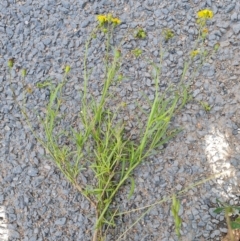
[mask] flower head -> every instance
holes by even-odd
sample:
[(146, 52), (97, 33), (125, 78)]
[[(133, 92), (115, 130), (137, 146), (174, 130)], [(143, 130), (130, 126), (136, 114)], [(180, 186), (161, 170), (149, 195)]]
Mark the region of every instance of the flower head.
[(117, 18), (112, 18), (111, 21), (113, 24), (118, 25), (121, 23), (121, 20)]
[(207, 28), (205, 28), (201, 31), (206, 34), (209, 32)]
[(106, 15), (99, 15), (98, 14), (97, 19), (100, 24), (103, 24), (107, 22), (108, 20)]
[(213, 12), (212, 11), (208, 9), (206, 9), (199, 11), (197, 14), (198, 18), (205, 19), (211, 19), (213, 16)]
[(190, 56), (193, 58), (196, 56), (200, 53), (199, 50), (193, 50), (190, 52)]
[(107, 23), (111, 23), (115, 25), (119, 25), (121, 22), (122, 21), (118, 18), (112, 17), (114, 16), (110, 13), (111, 14), (103, 15), (98, 15), (97, 18), (98, 21), (101, 26), (102, 26)]

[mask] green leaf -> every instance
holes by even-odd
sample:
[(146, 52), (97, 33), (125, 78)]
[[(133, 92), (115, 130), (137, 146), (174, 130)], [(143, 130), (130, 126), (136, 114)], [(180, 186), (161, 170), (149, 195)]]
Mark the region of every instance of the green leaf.
[(181, 227), (182, 220), (181, 219), (178, 215), (176, 219), (175, 218), (176, 225), (177, 227)]
[(234, 229), (240, 229), (240, 222), (232, 221), (231, 224), (231, 228)]
[(225, 210), (225, 207), (218, 207), (220, 208), (216, 208), (214, 211), (214, 213), (220, 214), (221, 212)]
[(38, 83), (36, 84), (37, 88), (44, 88), (48, 86), (51, 86), (51, 84), (50, 80), (48, 80), (42, 83)]
[(130, 199), (134, 192), (135, 187), (135, 183), (134, 178), (130, 177), (131, 185), (130, 194), (129, 192), (128, 199)]

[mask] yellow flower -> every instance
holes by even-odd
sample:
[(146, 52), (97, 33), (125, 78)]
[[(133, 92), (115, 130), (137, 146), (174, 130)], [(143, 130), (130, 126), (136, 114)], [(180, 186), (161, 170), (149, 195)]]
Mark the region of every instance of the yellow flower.
[(112, 18), (111, 21), (113, 24), (118, 25), (121, 23), (121, 20), (117, 18)]
[(208, 29), (206, 28), (205, 27), (202, 31), (202, 32), (207, 34), (208, 33)]
[(120, 105), (125, 108), (127, 105), (127, 103), (125, 102), (121, 102), (121, 104)]
[(212, 11), (208, 9), (206, 9), (199, 11), (197, 14), (198, 18), (209, 19), (211, 19), (213, 16), (213, 12)]
[(30, 94), (34, 93), (33, 92), (33, 88), (32, 90), (31, 86), (27, 86), (26, 91)]
[(114, 18), (112, 14), (110, 13), (111, 14), (103, 15), (99, 15), (98, 14), (97, 19), (100, 24), (100, 25), (104, 25), (106, 23), (111, 23), (115, 25), (119, 25), (121, 22), (122, 21), (118, 18)]
[(99, 15), (98, 14), (97, 19), (101, 25), (102, 24), (103, 24), (107, 22), (108, 20), (106, 15)]
[(193, 50), (192, 52), (191, 50), (190, 56), (193, 58), (199, 54), (200, 53), (199, 50)]

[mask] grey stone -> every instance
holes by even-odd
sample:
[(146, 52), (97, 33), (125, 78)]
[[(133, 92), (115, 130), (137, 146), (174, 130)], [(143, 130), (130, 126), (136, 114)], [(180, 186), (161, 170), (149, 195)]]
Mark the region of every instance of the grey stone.
[(228, 231), (228, 229), (226, 228), (220, 228), (220, 232), (225, 233), (229, 232)]
[(232, 130), (232, 134), (235, 135), (239, 134), (238, 133), (238, 131), (239, 130), (236, 129)]
[(221, 37), (222, 35), (222, 33), (218, 30), (216, 30), (212, 32), (214, 35)]
[(215, 208), (210, 208), (209, 211), (210, 215), (215, 218), (215, 217), (218, 215), (214, 212)]
[(231, 3), (233, 4), (230, 4), (226, 7), (225, 12), (228, 13), (232, 11), (235, 7), (235, 3)]
[(194, 96), (192, 97), (196, 97), (200, 92), (200, 89), (196, 89), (196, 91), (195, 89), (192, 95)]
[(19, 165), (15, 167), (14, 167), (12, 171), (14, 174), (20, 174), (22, 171), (22, 169), (20, 165)]
[(155, 24), (154, 20), (149, 20), (148, 23), (149, 26), (154, 26)]
[(154, 0), (149, 0), (147, 1), (148, 5), (152, 6), (154, 2)]
[(234, 22), (238, 20), (238, 16), (236, 12), (234, 12), (231, 16), (231, 21)]
[(62, 2), (63, 7), (69, 9), (71, 5), (69, 2), (65, 1)]
[[(231, 158), (230, 161), (231, 165), (232, 165), (236, 168), (240, 165), (240, 161), (234, 158)], [(233, 135), (236, 135), (238, 134), (238, 132), (236, 129), (237, 133), (235, 134), (234, 132)], [(235, 130), (234, 129), (234, 131), (235, 131)]]
[(45, 38), (47, 39), (43, 39), (43, 44), (45, 45), (49, 45), (52, 41), (52, 39), (50, 38)]
[(161, 9), (158, 9), (154, 11), (154, 13), (156, 17), (159, 17), (164, 14), (162, 13)]
[[(0, 204), (2, 204), (4, 200), (4, 195), (3, 194), (0, 194)], [(1, 217), (1, 215), (0, 216)], [(0, 214), (1, 214), (1, 213)]]
[(222, 47), (226, 47), (230, 45), (230, 44), (229, 40), (225, 40), (227, 41), (220, 42), (220, 46)]
[(6, 27), (6, 31), (7, 35), (11, 38), (12, 37), (14, 33), (12, 29), (10, 27)]
[(210, 237), (213, 238), (219, 235), (220, 233), (220, 231), (218, 230), (214, 230), (212, 234), (211, 233)]
[(197, 226), (196, 222), (192, 222), (192, 229), (195, 230), (197, 229)]
[(20, 238), (20, 234), (16, 231), (11, 229), (9, 230), (8, 231), (9, 238), (18, 239)]
[(56, 220), (55, 223), (57, 225), (64, 225), (66, 222), (66, 218), (60, 218)]
[(31, 6), (22, 5), (24, 6), (20, 7), (20, 10), (26, 15), (31, 13), (29, 12), (33, 9), (32, 8)]
[(178, 184), (176, 187), (176, 188), (179, 192), (182, 188), (182, 185)]
[(83, 21), (81, 25), (82, 28), (86, 28), (89, 24), (91, 22), (87, 19)]
[(1, 26), (0, 27), (0, 32), (5, 33), (5, 28)]
[(31, 167), (27, 170), (29, 171), (27, 172), (29, 176), (34, 177), (38, 175), (38, 169), (33, 167)]
[(206, 230), (210, 231), (214, 229), (213, 228), (209, 223), (206, 225)]
[(31, 241), (37, 241), (37, 239), (38, 241), (37, 236), (33, 236), (28, 240)]
[(163, 7), (162, 12), (163, 14), (167, 15), (169, 13), (168, 9), (164, 8)]
[(210, 215), (206, 214), (202, 216), (201, 219), (205, 222), (206, 222), (210, 219)]
[(209, 34), (208, 39), (211, 40), (215, 40), (215, 38), (216, 38), (214, 34)]
[(37, 186), (41, 185), (42, 181), (43, 183), (44, 177), (42, 176), (35, 178), (32, 183), (34, 187), (39, 187)]
[(238, 34), (240, 31), (240, 24), (237, 24), (232, 27), (235, 34)]
[(211, 7), (212, 5), (212, 1), (210, 0), (208, 0), (206, 1), (208, 6)]
[(200, 227), (205, 227), (206, 225), (206, 223), (201, 221), (197, 224), (199, 228)]
[(196, 216), (199, 212), (197, 209), (193, 208), (192, 211), (193, 216)]

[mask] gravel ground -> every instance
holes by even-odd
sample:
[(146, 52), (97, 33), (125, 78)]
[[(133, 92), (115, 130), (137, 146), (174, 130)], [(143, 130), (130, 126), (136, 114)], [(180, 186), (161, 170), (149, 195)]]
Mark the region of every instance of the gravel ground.
[[(180, 191), (195, 182), (225, 170), (224, 175), (192, 189), (181, 196), (182, 207), (180, 211), (183, 222), (181, 232), (184, 240), (194, 241), (207, 240), (219, 240), (227, 231), (223, 215), (213, 214), (217, 198), (235, 205), (240, 204), (240, 145), (240, 117), (239, 98), (240, 88), (239, 80), (240, 72), (240, 4), (239, 0), (120, 0), (40, 0), (3, 0), (0, 4), (0, 115), (0, 182), (0, 240), (22, 240), (26, 241), (43, 240), (91, 240), (92, 226), (94, 222), (94, 211), (86, 200), (72, 188), (53, 164), (45, 155), (44, 151), (36, 142), (14, 101), (10, 86), (14, 88), (19, 104), (23, 99), (23, 84), (19, 79), (18, 68), (28, 68), (27, 84), (34, 90), (28, 97), (27, 108), (32, 109), (38, 106), (40, 116), (44, 111), (44, 106), (49, 95), (48, 89), (34, 89), (36, 83), (44, 80), (50, 76), (55, 81), (61, 79), (64, 64), (69, 64), (72, 68), (71, 77), (66, 88), (67, 102), (63, 104), (62, 111), (68, 113), (68, 120), (63, 124), (67, 127), (78, 111), (79, 101), (78, 92), (82, 87), (82, 61), (85, 39), (95, 24), (95, 15), (111, 12), (120, 17), (122, 23), (117, 30), (116, 43), (126, 34), (126, 29), (141, 26), (147, 31), (148, 36), (146, 40), (138, 41), (128, 36), (123, 44), (123, 53), (138, 47), (144, 49), (144, 54), (149, 55), (154, 59), (159, 54), (158, 45), (162, 29), (167, 27), (173, 29), (176, 35), (165, 58), (161, 85), (178, 82), (182, 71), (184, 59), (191, 49), (197, 30), (195, 22), (196, 11), (207, 7), (213, 10), (215, 15), (209, 26), (210, 33), (205, 44), (210, 48), (219, 41), (221, 47), (217, 54), (204, 64), (197, 77), (191, 84), (193, 99), (173, 121), (173, 125), (185, 128), (178, 136), (169, 142), (165, 149), (139, 167), (134, 174), (136, 181), (136, 188), (132, 197), (128, 200), (129, 187), (127, 185), (116, 198), (116, 203), (121, 203), (120, 209), (129, 210), (151, 204), (175, 191)], [(112, 88), (120, 99), (128, 104), (124, 117), (129, 124), (129, 131), (134, 130), (135, 123), (130, 120), (135, 108), (134, 102), (139, 101), (143, 106), (142, 90), (151, 99), (153, 95), (153, 84), (147, 71), (148, 66), (138, 59), (129, 58), (122, 71), (128, 73), (127, 78), (117, 87)], [(174, 230), (173, 220), (170, 211), (169, 202), (154, 207), (122, 240), (149, 241), (170, 241), (177, 240)], [(101, 40), (96, 39), (90, 49), (89, 66), (95, 67), (91, 83), (92, 95), (98, 97), (102, 83), (98, 78), (101, 74), (101, 57), (104, 46)], [(110, 230), (109, 240), (115, 241), (120, 234), (139, 217), (140, 211), (121, 218), (118, 222), (117, 228)], [(11, 82), (7, 70), (7, 60), (13, 57), (17, 60)], [(207, 113), (198, 102), (205, 101), (213, 108)], [(29, 117), (35, 121), (34, 113)]]

